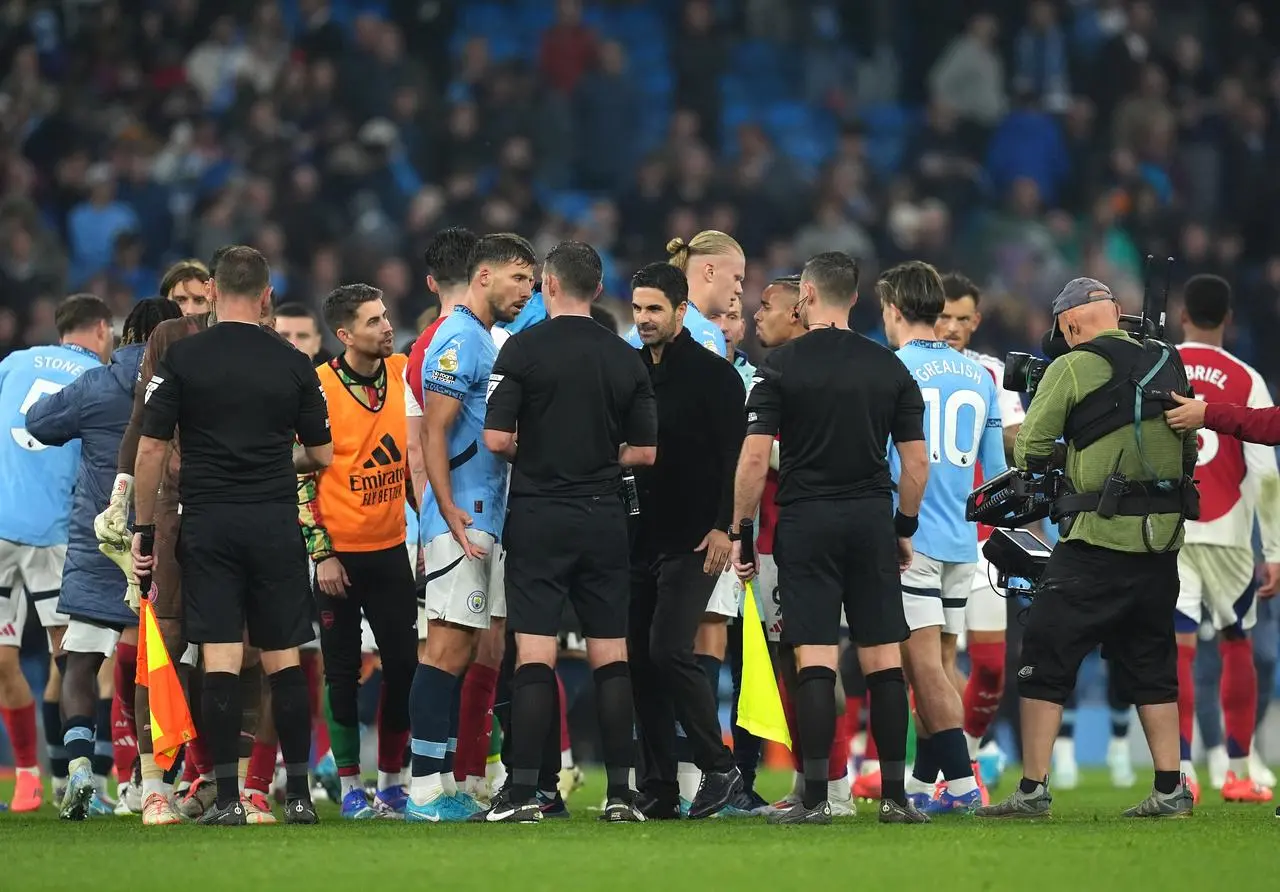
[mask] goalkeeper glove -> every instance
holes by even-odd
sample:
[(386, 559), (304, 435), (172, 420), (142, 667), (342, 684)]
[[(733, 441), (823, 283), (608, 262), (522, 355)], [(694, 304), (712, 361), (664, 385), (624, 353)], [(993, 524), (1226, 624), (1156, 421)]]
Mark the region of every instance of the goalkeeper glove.
[(94, 520), (95, 536), (100, 543), (122, 549), (127, 553), (131, 546), (132, 537), (128, 525), (128, 516), (133, 497), (134, 477), (128, 474), (117, 474), (113, 486), (108, 506)]
[(131, 547), (118, 548), (112, 543), (99, 543), (99, 551), (106, 557), (118, 566), (123, 573), (128, 583), (124, 599), (127, 606), (137, 615), (140, 611), (141, 592), (138, 580), (133, 570)]

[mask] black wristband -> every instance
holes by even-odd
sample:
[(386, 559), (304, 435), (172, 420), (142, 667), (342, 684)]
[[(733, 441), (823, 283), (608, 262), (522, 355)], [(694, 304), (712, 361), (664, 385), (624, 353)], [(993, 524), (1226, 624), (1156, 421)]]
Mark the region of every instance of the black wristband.
[(910, 516), (903, 514), (900, 510), (895, 512), (894, 519), (894, 524), (895, 532), (898, 538), (911, 538), (917, 530), (919, 525), (918, 516)]
[(141, 534), (154, 536), (155, 532), (155, 524), (135, 524), (132, 531), (136, 534)]

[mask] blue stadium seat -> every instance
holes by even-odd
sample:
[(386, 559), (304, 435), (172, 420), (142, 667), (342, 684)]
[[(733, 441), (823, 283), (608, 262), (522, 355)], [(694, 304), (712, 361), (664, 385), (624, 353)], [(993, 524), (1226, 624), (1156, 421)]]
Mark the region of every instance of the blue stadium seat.
[(632, 58), (629, 68), (630, 75), (635, 81), (644, 96), (665, 98), (671, 96), (674, 86), (674, 79), (671, 69), (663, 64), (646, 64)]
[(861, 109), (858, 116), (870, 135), (904, 135), (913, 125), (913, 117), (907, 108), (897, 103), (877, 103)]
[(457, 34), (469, 36), (483, 36), (494, 37), (497, 33), (510, 29), (509, 13), (503, 5), (495, 3), (488, 3), (480, 1), (463, 4), (457, 27)]
[(782, 64), (782, 52), (778, 45), (766, 41), (756, 40), (745, 40), (738, 43), (731, 54), (730, 69), (748, 80), (764, 72), (776, 72)]
[(806, 103), (790, 101), (773, 102), (764, 109), (763, 122), (767, 130), (776, 141), (784, 135), (793, 132), (812, 132), (815, 128), (815, 116), (810, 106)]
[(570, 190), (552, 192), (546, 205), (549, 212), (571, 222), (575, 222), (579, 220), (589, 212), (593, 199), (589, 193)]
[(554, 5), (546, 0), (519, 0), (516, 6), (514, 19), (517, 27), (525, 29), (531, 40), (536, 40), (542, 30), (550, 27), (555, 21)]
[(834, 146), (832, 142), (813, 132), (794, 131), (786, 134), (777, 140), (779, 150), (811, 173), (817, 170), (831, 154)]

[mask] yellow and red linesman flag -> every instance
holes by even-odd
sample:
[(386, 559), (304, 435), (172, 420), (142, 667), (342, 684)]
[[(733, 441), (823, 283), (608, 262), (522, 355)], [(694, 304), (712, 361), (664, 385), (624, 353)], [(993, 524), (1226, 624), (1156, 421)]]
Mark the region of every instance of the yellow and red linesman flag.
[(165, 770), (171, 768), (182, 745), (196, 738), (196, 732), (181, 684), (159, 629), (150, 600), (144, 597), (140, 602), (139, 635), (136, 683), (149, 689), (149, 716), (154, 756), (157, 766)]
[(774, 670), (761, 622), (753, 620), (760, 616), (752, 580), (745, 584), (745, 601), (743, 609), (743, 647), (741, 688), (739, 697), (737, 724), (745, 730), (761, 738), (777, 742), (791, 750), (791, 741)]

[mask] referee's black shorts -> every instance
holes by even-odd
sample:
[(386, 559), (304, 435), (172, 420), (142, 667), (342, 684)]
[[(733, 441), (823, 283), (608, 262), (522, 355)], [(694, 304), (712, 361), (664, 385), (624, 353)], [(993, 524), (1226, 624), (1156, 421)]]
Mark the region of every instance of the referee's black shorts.
[(512, 632), (555, 637), (562, 630), (566, 601), (570, 604), (579, 621), (583, 636), (590, 639), (617, 639), (626, 637), (629, 606), (629, 540), (626, 515), (620, 495), (565, 498), (511, 498), (504, 533), (507, 624)]
[(1180, 586), (1176, 551), (1162, 554), (1120, 552), (1074, 541), (1061, 541), (1054, 549), (1026, 618), (1018, 677), (1019, 695), (1063, 705), (1074, 689), (1079, 668), (1086, 655), (1100, 644), (1118, 693), (1127, 701), (1140, 706), (1177, 702), (1178, 692), (1175, 612)]
[(853, 642), (864, 647), (898, 643), (907, 639), (909, 632), (904, 612), (898, 568), (891, 498), (879, 496), (853, 499), (800, 501), (780, 508), (774, 544), (783, 625), (782, 642), (792, 645), (838, 645), (840, 638), (840, 615), (843, 608)]
[(177, 551), (181, 571), (187, 635), (190, 641), (202, 644), (241, 643), (247, 627), (249, 644), (270, 652), (304, 645), (314, 639), (313, 608), (306, 551), (294, 504), (217, 504), (183, 508)]

